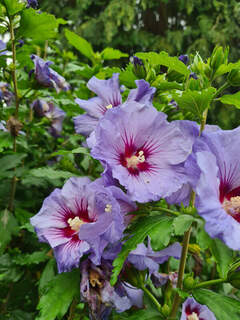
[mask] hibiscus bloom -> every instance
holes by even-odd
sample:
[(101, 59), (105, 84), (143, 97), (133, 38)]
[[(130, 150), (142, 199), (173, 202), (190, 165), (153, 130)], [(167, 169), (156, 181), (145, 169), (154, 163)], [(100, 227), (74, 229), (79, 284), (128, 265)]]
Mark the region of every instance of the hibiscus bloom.
[(206, 305), (202, 305), (197, 302), (196, 302), (194, 298), (188, 298), (183, 304), (182, 308), (182, 312), (180, 320), (216, 320), (216, 318), (213, 313)]
[(92, 150), (92, 156), (97, 159), (101, 160), (106, 167), (112, 171), (112, 176), (120, 182), (127, 190), (132, 199), (141, 202), (156, 201), (163, 197), (167, 197), (180, 188), (186, 180), (183, 169), (183, 163), (191, 152), (192, 143), (188, 138), (183, 135), (178, 127), (172, 123), (167, 123), (165, 114), (157, 111), (154, 107), (140, 104), (134, 101), (126, 103), (123, 108), (116, 108), (107, 112), (101, 120), (95, 132), (96, 140), (95, 144)]
[(56, 189), (44, 200), (43, 205), (38, 214), (31, 218), (31, 223), (35, 228), (40, 241), (48, 242), (53, 249), (57, 262), (59, 272), (64, 272), (79, 266), (79, 261), (83, 254), (87, 253), (91, 253), (90, 258), (95, 264), (99, 264), (101, 260), (101, 256), (104, 249), (109, 243), (113, 243), (121, 239), (124, 228), (124, 215), (129, 208), (135, 208), (135, 205), (130, 206), (130, 200), (125, 207), (125, 196), (120, 197), (123, 192), (120, 189), (116, 191), (116, 186), (113, 191), (111, 187), (104, 187), (100, 180), (91, 183), (88, 178), (70, 178), (65, 184), (62, 189)]
[[(85, 136), (88, 136), (95, 130), (99, 120), (103, 117), (106, 111), (119, 106), (122, 105), (122, 100), (119, 83), (119, 74), (115, 73), (110, 79), (106, 80), (102, 80), (92, 77), (86, 86), (98, 96), (92, 98), (88, 100), (84, 100), (77, 98), (75, 101), (80, 107), (86, 111), (86, 113), (73, 118), (76, 132)], [(136, 80), (137, 89), (131, 90), (127, 99), (127, 102), (132, 101), (136, 101), (140, 103), (147, 103), (151, 104), (152, 99), (156, 89), (151, 87), (146, 81), (142, 80)]]
[(240, 250), (240, 240), (239, 236), (240, 230), (240, 163), (238, 143), (240, 135), (240, 128), (226, 131), (220, 130), (209, 133), (203, 137), (208, 149), (205, 151), (196, 152), (196, 158), (197, 164), (200, 170), (200, 178), (197, 184), (196, 189), (197, 198), (196, 205), (198, 212), (206, 221), (205, 228), (212, 238), (219, 238), (228, 246), (234, 250)]

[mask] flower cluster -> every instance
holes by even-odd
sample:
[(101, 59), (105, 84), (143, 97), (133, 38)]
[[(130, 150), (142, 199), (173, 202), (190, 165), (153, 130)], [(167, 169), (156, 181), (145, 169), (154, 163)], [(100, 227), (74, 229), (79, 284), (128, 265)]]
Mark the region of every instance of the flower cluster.
[[(240, 134), (240, 128), (226, 132), (215, 126), (207, 126), (201, 135), (199, 126), (196, 122), (180, 120), (168, 122), (166, 114), (157, 110), (152, 103), (155, 90), (144, 80), (137, 80), (135, 89), (130, 90), (127, 99), (123, 102), (119, 82), (118, 74), (113, 74), (112, 79), (102, 80), (92, 77), (86, 86), (97, 95), (89, 100), (76, 99), (76, 103), (87, 112), (73, 119), (76, 132), (85, 136), (93, 158), (100, 161), (104, 169), (101, 178), (93, 182), (86, 178), (70, 178), (61, 189), (55, 189), (45, 200), (39, 213), (31, 219), (40, 240), (49, 243), (53, 249), (57, 262), (59, 272), (64, 272), (80, 266), (82, 275), (81, 286), (81, 298), (89, 304), (93, 317), (104, 318), (113, 307), (119, 312), (129, 309), (133, 305), (140, 307), (142, 303), (142, 291), (134, 288), (128, 283), (119, 281), (115, 287), (110, 286), (109, 281), (112, 268), (112, 262), (120, 250), (124, 231), (133, 217), (129, 213), (138, 210), (135, 201), (142, 203), (164, 199), (170, 204), (188, 204), (192, 190), (196, 191), (196, 207), (200, 216), (206, 221), (205, 228), (211, 237), (220, 239), (234, 250), (240, 250), (240, 178), (239, 171), (240, 163), (236, 139)], [(149, 237), (147, 246), (142, 242), (128, 256), (124, 266), (132, 265), (140, 271), (148, 269), (148, 275), (157, 288), (169, 281), (176, 286), (177, 273), (165, 274), (159, 272), (159, 266), (171, 257), (179, 259), (181, 255), (181, 245), (176, 242), (158, 253), (152, 250)], [(56, 88), (56, 90), (69, 88), (62, 77), (49, 68), (49, 62), (45, 62), (37, 56), (33, 56), (36, 79), (43, 85)], [(213, 313), (205, 306), (199, 305), (192, 297), (183, 303), (181, 320), (196, 320), (215, 319)], [(33, 104), (34, 112), (52, 119), (52, 128), (60, 134), (64, 113), (52, 104), (37, 99)], [(179, 60), (187, 64), (188, 56), (180, 56)], [(136, 57), (133, 62), (142, 67)], [(88, 254), (87, 260), (80, 259)]]

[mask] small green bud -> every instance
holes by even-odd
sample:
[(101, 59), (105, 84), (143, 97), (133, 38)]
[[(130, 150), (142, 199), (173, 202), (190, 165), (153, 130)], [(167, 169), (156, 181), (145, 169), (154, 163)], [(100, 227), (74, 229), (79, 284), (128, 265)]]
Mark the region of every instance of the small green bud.
[(224, 57), (225, 59), (223, 49), (222, 47), (215, 47), (215, 48), (210, 59), (210, 65), (214, 72), (220, 67), (220, 65), (224, 64)]
[(169, 306), (166, 304), (164, 304), (162, 308), (162, 312), (165, 317), (168, 317), (170, 313), (170, 311), (171, 311)]
[(230, 85), (235, 86), (239, 86), (240, 84), (240, 69), (233, 69), (233, 71), (232, 69), (228, 75), (228, 78), (227, 79)]
[(184, 283), (184, 289), (190, 289), (194, 288), (195, 284), (195, 281), (193, 277), (188, 275), (184, 278), (183, 285)]

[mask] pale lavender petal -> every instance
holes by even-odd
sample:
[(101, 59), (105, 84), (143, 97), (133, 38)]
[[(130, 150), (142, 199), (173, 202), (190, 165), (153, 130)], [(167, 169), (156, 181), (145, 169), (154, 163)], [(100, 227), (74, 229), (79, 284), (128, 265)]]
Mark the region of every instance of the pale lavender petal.
[(82, 114), (84, 115), (80, 115), (73, 118), (75, 129), (76, 133), (81, 134), (85, 136), (88, 136), (95, 130), (98, 123), (98, 119), (87, 114)]

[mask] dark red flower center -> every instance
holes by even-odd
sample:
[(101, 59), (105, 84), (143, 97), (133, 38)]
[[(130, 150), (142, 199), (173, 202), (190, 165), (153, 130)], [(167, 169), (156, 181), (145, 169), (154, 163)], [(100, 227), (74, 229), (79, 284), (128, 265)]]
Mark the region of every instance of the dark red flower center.
[(240, 187), (235, 188), (231, 190), (229, 184), (225, 182), (221, 182), (219, 188), (219, 195), (220, 193), (219, 199), (226, 213), (233, 217), (239, 224), (240, 222)]

